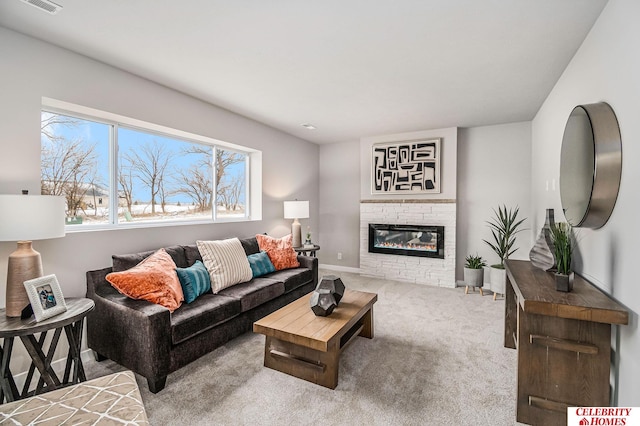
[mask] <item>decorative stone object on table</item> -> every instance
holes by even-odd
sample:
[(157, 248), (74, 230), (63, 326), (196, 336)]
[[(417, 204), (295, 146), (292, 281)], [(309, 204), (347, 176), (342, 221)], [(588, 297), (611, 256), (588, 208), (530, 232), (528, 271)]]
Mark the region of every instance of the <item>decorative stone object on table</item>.
[(545, 271), (552, 269), (556, 265), (556, 261), (554, 253), (554, 245), (551, 236), (551, 228), (555, 225), (553, 209), (547, 209), (545, 222), (536, 241), (529, 254), (529, 258), (534, 266)]
[(317, 290), (322, 289), (326, 289), (330, 291), (334, 296), (337, 305), (343, 297), (345, 290), (345, 285), (339, 277), (332, 275), (326, 275), (328, 276), (323, 276), (321, 280), (316, 289)]
[(327, 316), (331, 314), (336, 307), (337, 303), (333, 293), (327, 289), (316, 289), (312, 294), (310, 298), (310, 306), (312, 310), (316, 316)]

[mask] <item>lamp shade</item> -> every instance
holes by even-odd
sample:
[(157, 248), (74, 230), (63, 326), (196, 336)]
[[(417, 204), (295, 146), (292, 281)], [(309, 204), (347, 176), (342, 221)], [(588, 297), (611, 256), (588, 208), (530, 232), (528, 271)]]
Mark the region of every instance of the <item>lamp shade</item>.
[(284, 219), (294, 219), (309, 218), (309, 201), (299, 201), (284, 201)]
[(0, 194), (0, 241), (16, 241), (37, 240), (64, 237), (65, 233), (65, 202), (64, 197), (39, 195), (14, 195)]

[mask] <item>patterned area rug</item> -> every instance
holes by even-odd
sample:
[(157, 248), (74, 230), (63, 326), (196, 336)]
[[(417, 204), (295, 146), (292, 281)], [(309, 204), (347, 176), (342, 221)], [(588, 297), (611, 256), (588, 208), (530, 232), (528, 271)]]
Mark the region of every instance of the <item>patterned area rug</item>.
[(138, 387), (134, 375), (129, 371), (115, 373), (75, 385), (6, 404), (0, 406), (0, 424), (29, 425), (149, 425)]

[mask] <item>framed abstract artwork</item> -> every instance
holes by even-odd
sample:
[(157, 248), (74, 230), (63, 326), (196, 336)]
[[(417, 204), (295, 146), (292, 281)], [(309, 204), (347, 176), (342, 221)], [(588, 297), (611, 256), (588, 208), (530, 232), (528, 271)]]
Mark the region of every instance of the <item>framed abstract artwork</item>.
[(420, 140), (374, 144), (372, 148), (372, 194), (384, 193), (389, 194), (397, 194), (418, 193), (422, 194), (435, 193), (441, 193), (440, 184), (441, 138)]

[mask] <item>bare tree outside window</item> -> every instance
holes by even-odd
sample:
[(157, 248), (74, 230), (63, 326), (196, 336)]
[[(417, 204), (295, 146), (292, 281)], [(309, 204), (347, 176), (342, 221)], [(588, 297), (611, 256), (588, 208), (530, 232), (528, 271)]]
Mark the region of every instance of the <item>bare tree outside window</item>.
[(182, 155), (194, 159), (189, 167), (178, 170), (175, 179), (176, 192), (185, 195), (195, 204), (198, 211), (203, 212), (211, 211), (212, 205), (213, 183), (212, 164), (213, 147), (200, 145), (193, 144), (182, 151)]
[(96, 216), (96, 207), (92, 201), (94, 196), (100, 192), (101, 177), (98, 173), (98, 159), (97, 142), (90, 139), (82, 120), (58, 114), (43, 112), (41, 123), (41, 194), (63, 196), (66, 201), (67, 216), (79, 221), (78, 217), (87, 218), (89, 209)]
[(144, 185), (149, 194), (152, 215), (156, 214), (156, 206), (159, 195), (163, 212), (166, 203), (165, 180), (170, 173), (168, 169), (170, 162), (170, 155), (165, 145), (161, 144), (155, 140), (151, 142), (144, 143), (135, 151), (131, 151), (124, 154), (122, 158), (131, 165), (135, 177), (141, 181)]
[(217, 213), (219, 217), (226, 217), (244, 215), (246, 202), (244, 182), (246, 177), (246, 154), (242, 154), (237, 152), (221, 149), (216, 149), (216, 201)]

